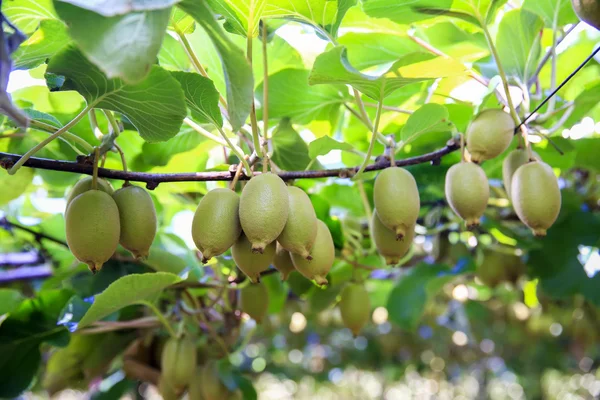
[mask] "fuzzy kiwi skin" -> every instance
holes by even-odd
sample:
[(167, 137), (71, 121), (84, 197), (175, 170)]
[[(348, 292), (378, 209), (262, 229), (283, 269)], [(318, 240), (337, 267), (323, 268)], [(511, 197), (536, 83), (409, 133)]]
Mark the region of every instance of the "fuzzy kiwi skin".
[(381, 222), (387, 227), (396, 233), (397, 240), (401, 240), (407, 234), (407, 230), (414, 226), (417, 220), (420, 208), (420, 199), (417, 185), (413, 176), (407, 170), (397, 167), (391, 167), (383, 170), (378, 176), (375, 181), (373, 194), (375, 207), (378, 211)]
[(259, 324), (262, 322), (267, 313), (269, 302), (269, 297), (267, 289), (262, 283), (251, 283), (240, 290), (240, 309), (254, 319)]
[(196, 395), (196, 390), (192, 393), (190, 389), (190, 400), (234, 400), (241, 399), (240, 395), (240, 391), (231, 392), (222, 382), (218, 374), (217, 367), (214, 361), (210, 361), (198, 369), (196, 380), (200, 382), (199, 386), (201, 397), (192, 397), (192, 394)]
[(277, 245), (276, 253), (273, 262), (273, 266), (281, 273), (282, 281), (287, 281), (290, 273), (296, 270), (294, 266), (292, 261), (290, 252), (289, 252), (279, 245)]
[(369, 321), (371, 314), (371, 307), (368, 293), (362, 284), (356, 283), (349, 283), (343, 290), (341, 294), (341, 299), (339, 304), (342, 320), (345, 326), (350, 329), (356, 337), (365, 324)]
[(120, 234), (120, 223), (118, 206), (110, 195), (100, 190), (91, 190), (81, 194), (73, 199), (65, 214), (66, 238), (70, 249), (77, 259), (87, 264), (92, 272), (99, 271), (104, 263), (110, 259), (116, 250), (119, 242)]
[(600, 31), (600, 0), (572, 0), (572, 4), (575, 11), (578, 17), (583, 21), (594, 27)]
[[(71, 190), (67, 199), (67, 208), (74, 198), (81, 194), (90, 190), (92, 190), (92, 179), (91, 175), (83, 178), (76, 183)], [(114, 192), (112, 185), (107, 181), (101, 178), (97, 178), (97, 189), (112, 195)]]
[(254, 177), (247, 183), (241, 194), (239, 211), (241, 226), (252, 245), (252, 250), (261, 254), (266, 246), (276, 240), (283, 230), (287, 222), (289, 210), (289, 195), (285, 184), (280, 177), (272, 173), (265, 173)]
[(164, 400), (176, 400), (180, 398), (183, 390), (177, 390), (172, 387), (167, 381), (164, 376), (161, 375), (158, 382), (158, 390)]
[(407, 229), (404, 237), (402, 240), (398, 241), (396, 237), (396, 233), (385, 226), (379, 218), (377, 210), (374, 210), (372, 218), (372, 229), (371, 234), (378, 251), (384, 258), (388, 265), (395, 265), (399, 263), (402, 257), (404, 257), (412, 245), (414, 238), (414, 226)]
[(307, 194), (302, 189), (292, 186), (287, 187), (289, 195), (289, 211), (287, 221), (283, 230), (277, 240), (282, 247), (305, 258), (310, 259), (310, 252), (315, 242), (317, 231), (317, 219), (315, 211), (311, 201)]
[(326, 276), (333, 265), (335, 257), (335, 249), (332, 237), (328, 227), (322, 220), (317, 220), (318, 228), (315, 243), (311, 251), (312, 261), (294, 253), (290, 253), (291, 255), (293, 264), (298, 271), (307, 278), (315, 281), (319, 285), (327, 284)]
[(511, 194), (513, 206), (520, 220), (531, 229), (535, 236), (545, 236), (548, 228), (550, 228), (556, 220), (559, 214), (561, 206), (561, 194), (557, 179), (552, 169), (549, 165), (539, 161), (532, 161), (518, 168), (513, 177), (511, 187)]
[(194, 341), (187, 337), (180, 338), (170, 338), (165, 344), (162, 351), (161, 362), (161, 374), (167, 384), (177, 391), (187, 387), (195, 372), (197, 361), (197, 349)]
[[(509, 199), (511, 198), (511, 189), (512, 179), (517, 169), (521, 166), (529, 162), (529, 157), (527, 151), (524, 149), (515, 149), (508, 154), (503, 161), (502, 169), (503, 183), (507, 194)], [(533, 152), (532, 154), (535, 160), (541, 161), (540, 157), (537, 153)]]
[(242, 230), (239, 218), (239, 210), (240, 198), (236, 193), (231, 190), (223, 188), (220, 188), (209, 191), (201, 200), (195, 212), (192, 224), (192, 236), (195, 243), (202, 254), (202, 262), (205, 263), (213, 257), (221, 255), (231, 247), (238, 239)]
[(155, 237), (157, 228), (157, 218), (154, 204), (148, 192), (142, 188), (137, 186), (129, 185), (118, 190), (112, 195), (119, 209), (121, 232), (120, 233), (120, 244), (126, 249), (131, 252), (134, 257), (139, 260), (143, 260), (148, 257), (149, 251)]
[(501, 154), (509, 147), (513, 137), (515, 125), (511, 116), (507, 113), (499, 109), (489, 109), (481, 112), (477, 116), (471, 123), (467, 130), (466, 136), (467, 148), (471, 156), (472, 162), (479, 163), (494, 158)]
[(276, 248), (276, 242), (272, 242), (266, 245), (262, 253), (253, 252), (252, 245), (244, 233), (243, 231), (242, 233), (231, 249), (233, 258), (240, 270), (249, 278), (251, 282), (255, 283), (259, 281), (260, 273), (268, 269), (275, 256)]
[(489, 198), (489, 183), (486, 174), (480, 166), (474, 163), (469, 163), (463, 162), (458, 164), (453, 165), (447, 172), (445, 180), (445, 193), (447, 201), (455, 213), (465, 220), (468, 230), (480, 225), (480, 218), (484, 214)]

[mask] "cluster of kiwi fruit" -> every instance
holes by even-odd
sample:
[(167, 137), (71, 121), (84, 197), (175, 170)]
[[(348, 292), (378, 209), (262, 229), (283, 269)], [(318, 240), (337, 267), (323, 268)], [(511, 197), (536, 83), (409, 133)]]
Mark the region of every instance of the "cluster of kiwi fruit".
[(189, 400), (241, 400), (242, 396), (241, 391), (231, 391), (221, 382), (215, 361), (211, 360), (199, 365), (196, 344), (192, 338), (185, 336), (169, 338), (162, 349), (161, 360), (161, 373), (158, 385), (159, 390), (165, 400), (175, 400), (181, 397), (186, 390)]
[(150, 195), (142, 188), (125, 183), (122, 188), (115, 191), (108, 181), (98, 178), (94, 189), (93, 177), (86, 177), (76, 183), (68, 196), (65, 217), (67, 243), (71, 251), (79, 261), (87, 264), (92, 272), (96, 272), (100, 270), (103, 264), (111, 258), (120, 244), (131, 253), (137, 259), (145, 259), (156, 234), (157, 222), (155, 207)]
[[(453, 166), (448, 170), (445, 181), (445, 191), (447, 202), (457, 215), (464, 219), (468, 228), (477, 227), (489, 200), (489, 186), (487, 176), (479, 164), (498, 156), (508, 149), (514, 136), (515, 125), (510, 115), (499, 109), (489, 109), (480, 113), (471, 124), (466, 133), (466, 145), (472, 162), (462, 162)], [(507, 155), (503, 163), (503, 180), (506, 191), (520, 220), (537, 236), (545, 236), (547, 231), (557, 219), (561, 205), (561, 194), (557, 178), (549, 165), (543, 162), (537, 154), (533, 153), (531, 159), (526, 150), (518, 148)]]
[(333, 264), (335, 255), (333, 239), (327, 225), (318, 219), (309, 197), (302, 189), (294, 186), (287, 186), (278, 175), (269, 172), (252, 177), (244, 187), (240, 196), (230, 189), (214, 189), (204, 196), (197, 207), (192, 224), (192, 237), (201, 254), (204, 263), (214, 257), (222, 254), (230, 248), (234, 261), (253, 284), (259, 281), (260, 273), (268, 269), (271, 264), (280, 270), (284, 280), (293, 269), (320, 285), (327, 283), (326, 276)]

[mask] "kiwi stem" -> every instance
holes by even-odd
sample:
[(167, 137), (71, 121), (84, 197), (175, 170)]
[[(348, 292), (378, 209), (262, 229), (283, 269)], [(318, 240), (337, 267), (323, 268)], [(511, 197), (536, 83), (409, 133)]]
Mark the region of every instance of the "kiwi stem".
[(177, 338), (177, 334), (169, 322), (155, 305), (148, 301), (139, 301), (138, 304), (143, 305), (149, 308), (156, 316), (163, 325), (168, 332), (171, 337), (176, 338)]
[(99, 151), (99, 147), (96, 147), (94, 151), (94, 161), (93, 168), (92, 183), (91, 188), (92, 186), (92, 190), (97, 190), (98, 169), (99, 160), (100, 156)]
[(112, 112), (103, 109), (103, 112), (109, 123), (114, 134), (115, 139), (121, 133), (120, 128)]
[(266, 21), (266, 19), (262, 19), (262, 47), (263, 77), (263, 102), (262, 106), (263, 118), (263, 136), (265, 141), (268, 140), (268, 117), (269, 119), (268, 110), (268, 87), (268, 56), (267, 41), (268, 31)]
[(234, 191), (235, 191), (235, 187), (238, 181), (242, 170), (243, 164), (244, 163), (240, 162), (237, 167), (236, 172), (232, 181), (231, 180), (230, 189)]
[[(388, 138), (384, 135), (376, 130), (374, 130), (374, 127), (370, 120), (365, 108), (365, 105), (360, 96), (360, 93), (357, 89), (353, 88), (353, 92), (355, 100), (360, 112), (356, 112), (351, 108), (347, 106), (345, 107), (348, 109), (371, 131), (376, 131), (376, 135), (378, 140), (385, 146), (389, 146)], [(373, 106), (377, 107), (381, 106), (383, 110), (387, 108), (380, 103)]]
[(116, 143), (114, 143), (114, 146), (115, 148), (118, 152), (120, 156), (122, 164), (123, 170), (123, 171), (127, 172), (127, 165), (125, 156), (123, 151), (121, 147)]
[(9, 175), (14, 175), (25, 162), (36, 153), (43, 148), (48, 144), (65, 133), (72, 127), (78, 123), (81, 119), (87, 115), (89, 111), (93, 109), (94, 103), (90, 103), (76, 116), (70, 121), (61, 128), (25, 153), (8, 171)]
[(381, 85), (378, 105), (376, 113), (375, 121), (373, 125), (372, 136), (368, 150), (364, 161), (354, 177), (355, 180), (361, 175), (367, 166), (369, 164), (374, 146), (378, 136), (377, 136), (381, 114), (382, 114), (383, 98), (384, 91), (385, 87), (385, 81), (382, 81)]
[[(254, 98), (252, 98), (251, 108), (250, 113), (250, 117), (254, 150), (257, 155), (261, 158), (263, 157), (262, 148), (260, 145), (260, 136), (257, 119), (256, 112), (256, 108)], [(252, 53), (253, 43), (253, 36), (252, 32), (247, 32), (247, 49), (246, 54), (249, 65), (252, 71), (253, 59)]]
[(250, 166), (245, 156), (237, 146), (233, 145), (233, 144), (220, 126), (216, 126), (218, 131), (226, 142), (228, 146), (234, 153), (243, 164), (246, 169), (246, 175), (250, 177), (251, 178), (253, 174), (252, 174)]
[[(93, 147), (86, 141), (82, 138), (76, 135), (69, 132), (63, 132), (61, 139), (65, 139), (73, 142), (77, 144), (82, 147), (84, 151), (88, 153), (88, 154), (93, 152)], [(31, 128), (33, 128), (50, 133), (54, 133), (59, 129), (49, 124), (39, 121), (31, 119), (30, 124)]]
[(371, 206), (362, 181), (358, 181), (357, 184), (358, 189), (360, 194), (364, 209), (369, 222), (369, 226), (370, 224), (371, 226), (372, 212)]
[(230, 353), (225, 343), (219, 335), (216, 332), (212, 326), (208, 322), (202, 308), (195, 297), (188, 290), (184, 290), (184, 294), (191, 300), (195, 307), (199, 312), (194, 314), (198, 317), (199, 322), (205, 325), (209, 333), (222, 349), (229, 358)]
[(461, 133), (460, 136), (460, 146), (461, 158), (461, 162), (465, 162), (465, 138), (463, 133)]

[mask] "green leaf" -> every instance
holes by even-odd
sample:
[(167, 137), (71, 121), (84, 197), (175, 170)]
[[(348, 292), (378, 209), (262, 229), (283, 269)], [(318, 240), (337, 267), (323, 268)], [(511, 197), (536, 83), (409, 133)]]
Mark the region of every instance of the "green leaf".
[(58, 18), (54, 9), (52, 0), (10, 0), (2, 2), (2, 12), (13, 24), (25, 33), (30, 33), (35, 31), (43, 20), (54, 19)]
[(3, 205), (21, 196), (27, 189), (33, 180), (34, 174), (34, 170), (30, 168), (20, 168), (15, 175), (10, 175), (4, 171), (0, 171), (0, 187), (4, 188), (0, 192), (0, 205)]
[(96, 296), (93, 304), (78, 324), (78, 329), (81, 329), (127, 306), (135, 304), (153, 298), (163, 290), (169, 286), (182, 280), (176, 275), (163, 272), (155, 272), (157, 273), (137, 274), (133, 274), (125, 276), (112, 283), (105, 291)]
[(10, 313), (16, 309), (20, 305), (24, 298), (18, 290), (12, 289), (0, 289), (0, 316)]
[(287, 296), (287, 288), (281, 280), (280, 274), (272, 274), (261, 278), (261, 282), (266, 286), (268, 293), (269, 304), (268, 309), (268, 314), (277, 314), (281, 311), (284, 306), (286, 302)]
[(220, 128), (223, 124), (222, 116), (219, 106), (219, 94), (212, 81), (196, 73), (178, 72), (172, 72), (172, 74), (179, 83), (183, 89), (187, 105), (191, 109), (194, 116), (200, 122), (211, 122)]
[(346, 142), (339, 142), (328, 136), (323, 136), (317, 139), (316, 139), (310, 143), (308, 147), (309, 151), (309, 157), (314, 160), (316, 157), (328, 154), (331, 150), (354, 151), (354, 147)]
[(268, 0), (208, 0), (209, 5), (213, 9), (215, 13), (222, 15), (227, 21), (232, 31), (246, 37), (256, 37), (258, 34), (259, 23)]
[(540, 37), (540, 33), (543, 27), (543, 20), (535, 14), (523, 9), (516, 9), (506, 13), (499, 25), (496, 41), (499, 56), (506, 73), (515, 77), (526, 83), (535, 71), (537, 67), (541, 51)]
[(576, 155), (575, 164), (576, 166), (593, 170), (600, 173), (600, 159), (597, 154), (600, 154), (600, 138), (588, 138), (586, 139), (582, 139), (572, 142), (577, 150)]
[[(342, 0), (268, 0), (262, 16), (272, 18), (283, 18), (301, 21), (321, 28), (327, 30), (327, 28), (335, 24), (338, 16), (338, 2)], [(341, 16), (347, 10), (345, 4), (344, 7), (339, 8)]]
[(543, 18), (544, 22), (547, 27), (556, 29), (556, 27), (572, 23), (578, 23), (578, 18), (574, 11), (570, 0), (525, 0), (522, 7), (526, 10), (533, 12)]
[(89, 10), (104, 16), (108, 17), (142, 11), (160, 10), (162, 9), (169, 8), (180, 0), (129, 0), (125, 1), (121, 0), (54, 0), (57, 2), (68, 3), (83, 9)]
[(433, 13), (421, 13), (417, 10), (421, 8), (426, 9), (437, 10), (437, 14), (443, 14), (444, 11), (449, 10), (454, 0), (363, 0), (363, 8), (366, 14), (372, 17), (381, 18), (387, 18), (395, 22), (402, 24), (406, 24), (430, 18), (436, 15)]
[(412, 53), (403, 57), (398, 61), (385, 73), (378, 77), (362, 74), (349, 64), (346, 54), (346, 49), (342, 46), (338, 46), (327, 52), (320, 54), (316, 59), (309, 77), (309, 84), (349, 84), (368, 96), (377, 101), (388, 96), (398, 89), (410, 84), (443, 77), (464, 75), (466, 71), (462, 64), (452, 59), (436, 57), (426, 53)]
[(338, 43), (347, 48), (347, 58), (350, 64), (361, 71), (375, 66), (394, 62), (406, 54), (421, 51), (421, 47), (408, 37), (395, 34), (372, 32), (367, 33), (359, 32), (349, 32), (340, 37)]
[(0, 326), (0, 377), (0, 397), (13, 398), (28, 388), (38, 371), (41, 358), (40, 347), (41, 343), (49, 343), (55, 346), (65, 346), (69, 339), (69, 333), (65, 327), (56, 325), (58, 316), (61, 310), (72, 294), (69, 290), (41, 291), (36, 298), (25, 300)]
[(143, 81), (134, 85), (126, 84), (119, 78), (107, 80), (100, 70), (88, 61), (78, 49), (69, 46), (51, 59), (47, 71), (51, 74), (65, 76), (65, 81), (61, 90), (76, 90), (87, 100), (88, 104), (93, 104), (97, 107), (114, 111), (124, 114), (137, 129), (139, 133), (146, 141), (153, 142), (167, 140), (178, 133), (183, 120), (187, 114), (183, 92), (177, 82), (168, 72), (157, 66), (153, 66), (148, 77)]
[[(332, 112), (338, 108), (345, 101), (349, 99), (348, 95), (343, 93), (339, 88), (331, 85), (315, 87), (309, 86), (309, 71), (301, 69), (285, 69), (274, 74), (269, 77), (268, 105), (269, 117), (274, 119), (289, 118), (298, 123), (308, 123), (313, 120), (328, 120)], [(256, 97), (263, 104), (263, 83), (256, 90)], [(290, 86), (290, 82), (295, 83)]]
[(29, 39), (22, 43), (13, 55), (14, 69), (29, 69), (34, 68), (43, 63), (71, 42), (71, 40), (67, 33), (66, 27), (61, 21), (48, 19), (41, 21), (39, 29), (32, 34)]
[(308, 154), (308, 147), (298, 133), (294, 129), (289, 120), (283, 119), (279, 124), (272, 136), (271, 141), (273, 148), (272, 160), (276, 165), (285, 170), (304, 170), (309, 164), (311, 160)]
[(169, 140), (165, 142), (157, 143), (144, 143), (142, 146), (142, 157), (145, 164), (153, 166), (166, 166), (174, 155), (194, 150), (199, 145), (206, 140), (206, 139), (191, 129), (187, 129)]
[(160, 66), (168, 70), (179, 70), (188, 71), (191, 67), (190, 61), (182, 45), (174, 38), (170, 35), (166, 33), (161, 48), (158, 54), (158, 61)]
[(148, 11), (133, 12), (128, 14), (108, 17), (99, 14), (67, 3), (59, 2), (55, 4), (57, 12), (69, 27), (69, 32), (87, 58), (100, 68), (108, 78), (121, 78), (127, 83), (138, 83), (147, 76), (156, 60), (170, 17), (170, 8)]
[(415, 139), (422, 134), (434, 132), (443, 132), (452, 131), (454, 127), (453, 123), (449, 121), (449, 114), (447, 108), (438, 104), (425, 104), (412, 114), (407, 121), (401, 132), (401, 140), (406, 144)]
[(215, 20), (211, 11), (204, 2), (192, 0), (183, 0), (178, 6), (190, 15), (203, 27), (215, 46), (221, 59), (225, 78), (227, 94), (227, 103), (229, 119), (234, 131), (237, 131), (245, 122), (249, 115), (251, 106), (253, 99), (253, 78), (251, 69), (243, 53), (227, 36), (221, 27)]

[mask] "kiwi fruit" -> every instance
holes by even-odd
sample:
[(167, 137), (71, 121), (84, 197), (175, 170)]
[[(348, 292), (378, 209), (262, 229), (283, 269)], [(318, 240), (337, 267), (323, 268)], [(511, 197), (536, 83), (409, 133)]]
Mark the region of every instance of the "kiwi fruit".
[(399, 263), (402, 257), (404, 257), (412, 245), (414, 238), (414, 226), (411, 227), (405, 230), (405, 235), (402, 241), (398, 241), (396, 237), (396, 233), (385, 226), (381, 221), (378, 215), (378, 210), (374, 210), (372, 218), (371, 234), (378, 251), (384, 258), (388, 265), (395, 265)]
[(242, 233), (231, 249), (233, 258), (239, 269), (249, 278), (251, 282), (255, 283), (259, 281), (260, 273), (268, 269), (274, 258), (276, 250), (276, 242), (272, 242), (266, 245), (262, 253), (253, 252), (252, 245), (243, 231)]
[(600, 0), (572, 0), (572, 4), (575, 11), (578, 17), (583, 21), (587, 23), (595, 28), (600, 30)]
[(287, 221), (282, 232), (278, 237), (277, 240), (284, 249), (297, 254), (305, 258), (310, 259), (310, 250), (314, 244), (317, 232), (317, 217), (311, 201), (307, 194), (302, 189), (292, 186), (287, 187), (289, 195), (289, 211)]
[(317, 220), (318, 228), (315, 243), (310, 253), (312, 260), (306, 258), (294, 253), (291, 254), (293, 264), (298, 271), (307, 278), (315, 281), (319, 285), (327, 284), (326, 276), (333, 265), (335, 256), (335, 248), (331, 234), (326, 224), (322, 220)]
[(526, 267), (521, 258), (515, 255), (507, 254), (489, 249), (486, 249), (483, 253), (483, 259), (477, 266), (476, 271), (476, 275), (479, 280), (486, 285), (493, 288), (503, 282), (515, 283), (518, 279), (525, 271)]
[(375, 181), (373, 194), (375, 207), (378, 211), (379, 218), (384, 225), (396, 233), (397, 240), (401, 240), (407, 234), (407, 230), (412, 228), (416, 223), (418, 217), (420, 206), (420, 199), (417, 185), (415, 179), (407, 170), (397, 167), (391, 167), (383, 170), (378, 176)]
[[(508, 154), (503, 161), (502, 169), (503, 183), (507, 194), (509, 199), (511, 198), (511, 188), (512, 178), (516, 170), (521, 166), (529, 162), (529, 157), (526, 149), (515, 149)], [(536, 152), (531, 152), (535, 160), (541, 161), (540, 157)]]
[[(92, 182), (93, 178), (90, 176), (86, 176), (80, 180), (74, 185), (69, 194), (67, 198), (67, 208), (74, 198), (83, 193), (88, 191), (92, 189)], [(115, 192), (111, 184), (107, 181), (101, 178), (97, 178), (97, 189), (111, 195)]]
[(265, 173), (254, 177), (246, 184), (241, 195), (239, 211), (241, 225), (245, 234), (252, 245), (252, 251), (262, 253), (266, 246), (277, 239), (285, 227), (289, 211), (289, 195), (285, 184), (280, 177), (272, 173)]
[(154, 204), (149, 194), (142, 188), (137, 186), (129, 185), (121, 188), (113, 194), (113, 198), (119, 209), (121, 231), (120, 232), (120, 244), (126, 249), (131, 252), (136, 259), (146, 259), (156, 234), (157, 226), (157, 218)]
[(515, 124), (511, 116), (507, 113), (500, 109), (489, 109), (479, 113), (469, 126), (466, 133), (467, 148), (471, 156), (472, 162), (479, 163), (494, 158), (501, 154), (509, 147), (514, 135)]
[(66, 236), (68, 246), (77, 259), (87, 264), (92, 272), (99, 271), (104, 263), (110, 259), (116, 250), (120, 236), (120, 225), (119, 210), (113, 198), (108, 194), (99, 190), (91, 190), (83, 193), (73, 199), (65, 214)]
[(239, 218), (239, 210), (240, 198), (236, 193), (231, 190), (223, 188), (220, 188), (209, 191), (201, 200), (195, 212), (192, 224), (192, 236), (195, 243), (202, 254), (202, 262), (205, 263), (213, 257), (221, 255), (231, 247), (238, 239), (242, 230)]
[(295, 270), (291, 257), (290, 252), (289, 252), (279, 245), (277, 245), (276, 253), (273, 262), (273, 266), (279, 271), (281, 275), (282, 281), (287, 281), (289, 274)]
[(474, 163), (461, 162), (452, 166), (447, 172), (445, 180), (445, 193), (447, 201), (456, 214), (466, 221), (467, 228), (470, 229), (479, 225), (481, 217), (486, 209), (489, 198), (489, 185), (487, 177), (483, 169), (478, 165)]
[(351, 283), (345, 286), (341, 294), (341, 299), (339, 303), (339, 307), (344, 325), (351, 330), (356, 337), (365, 324), (369, 321), (371, 313), (370, 299), (368, 293), (362, 284), (356, 283)]
[(176, 391), (186, 388), (193, 377), (196, 369), (197, 359), (197, 349), (194, 341), (185, 336), (180, 338), (169, 338), (163, 348), (161, 358), (161, 374), (167, 384)]
[(234, 400), (236, 392), (230, 392), (228, 388), (223, 384), (219, 376), (216, 363), (213, 361), (209, 361), (203, 366), (202, 366), (200, 371), (201, 391), (204, 400)]
[(166, 378), (161, 375), (158, 382), (158, 390), (164, 400), (175, 400), (180, 399), (182, 390), (176, 390), (168, 383)]
[(240, 290), (240, 309), (260, 324), (263, 320), (267, 313), (269, 304), (269, 297), (267, 289), (265, 285), (261, 283), (251, 283)]
[(548, 230), (556, 220), (559, 214), (561, 206), (561, 194), (557, 179), (551, 167), (547, 164), (540, 161), (532, 161), (518, 168), (513, 177), (511, 185), (511, 197), (514, 208), (520, 220), (531, 229), (535, 236), (545, 236)]

